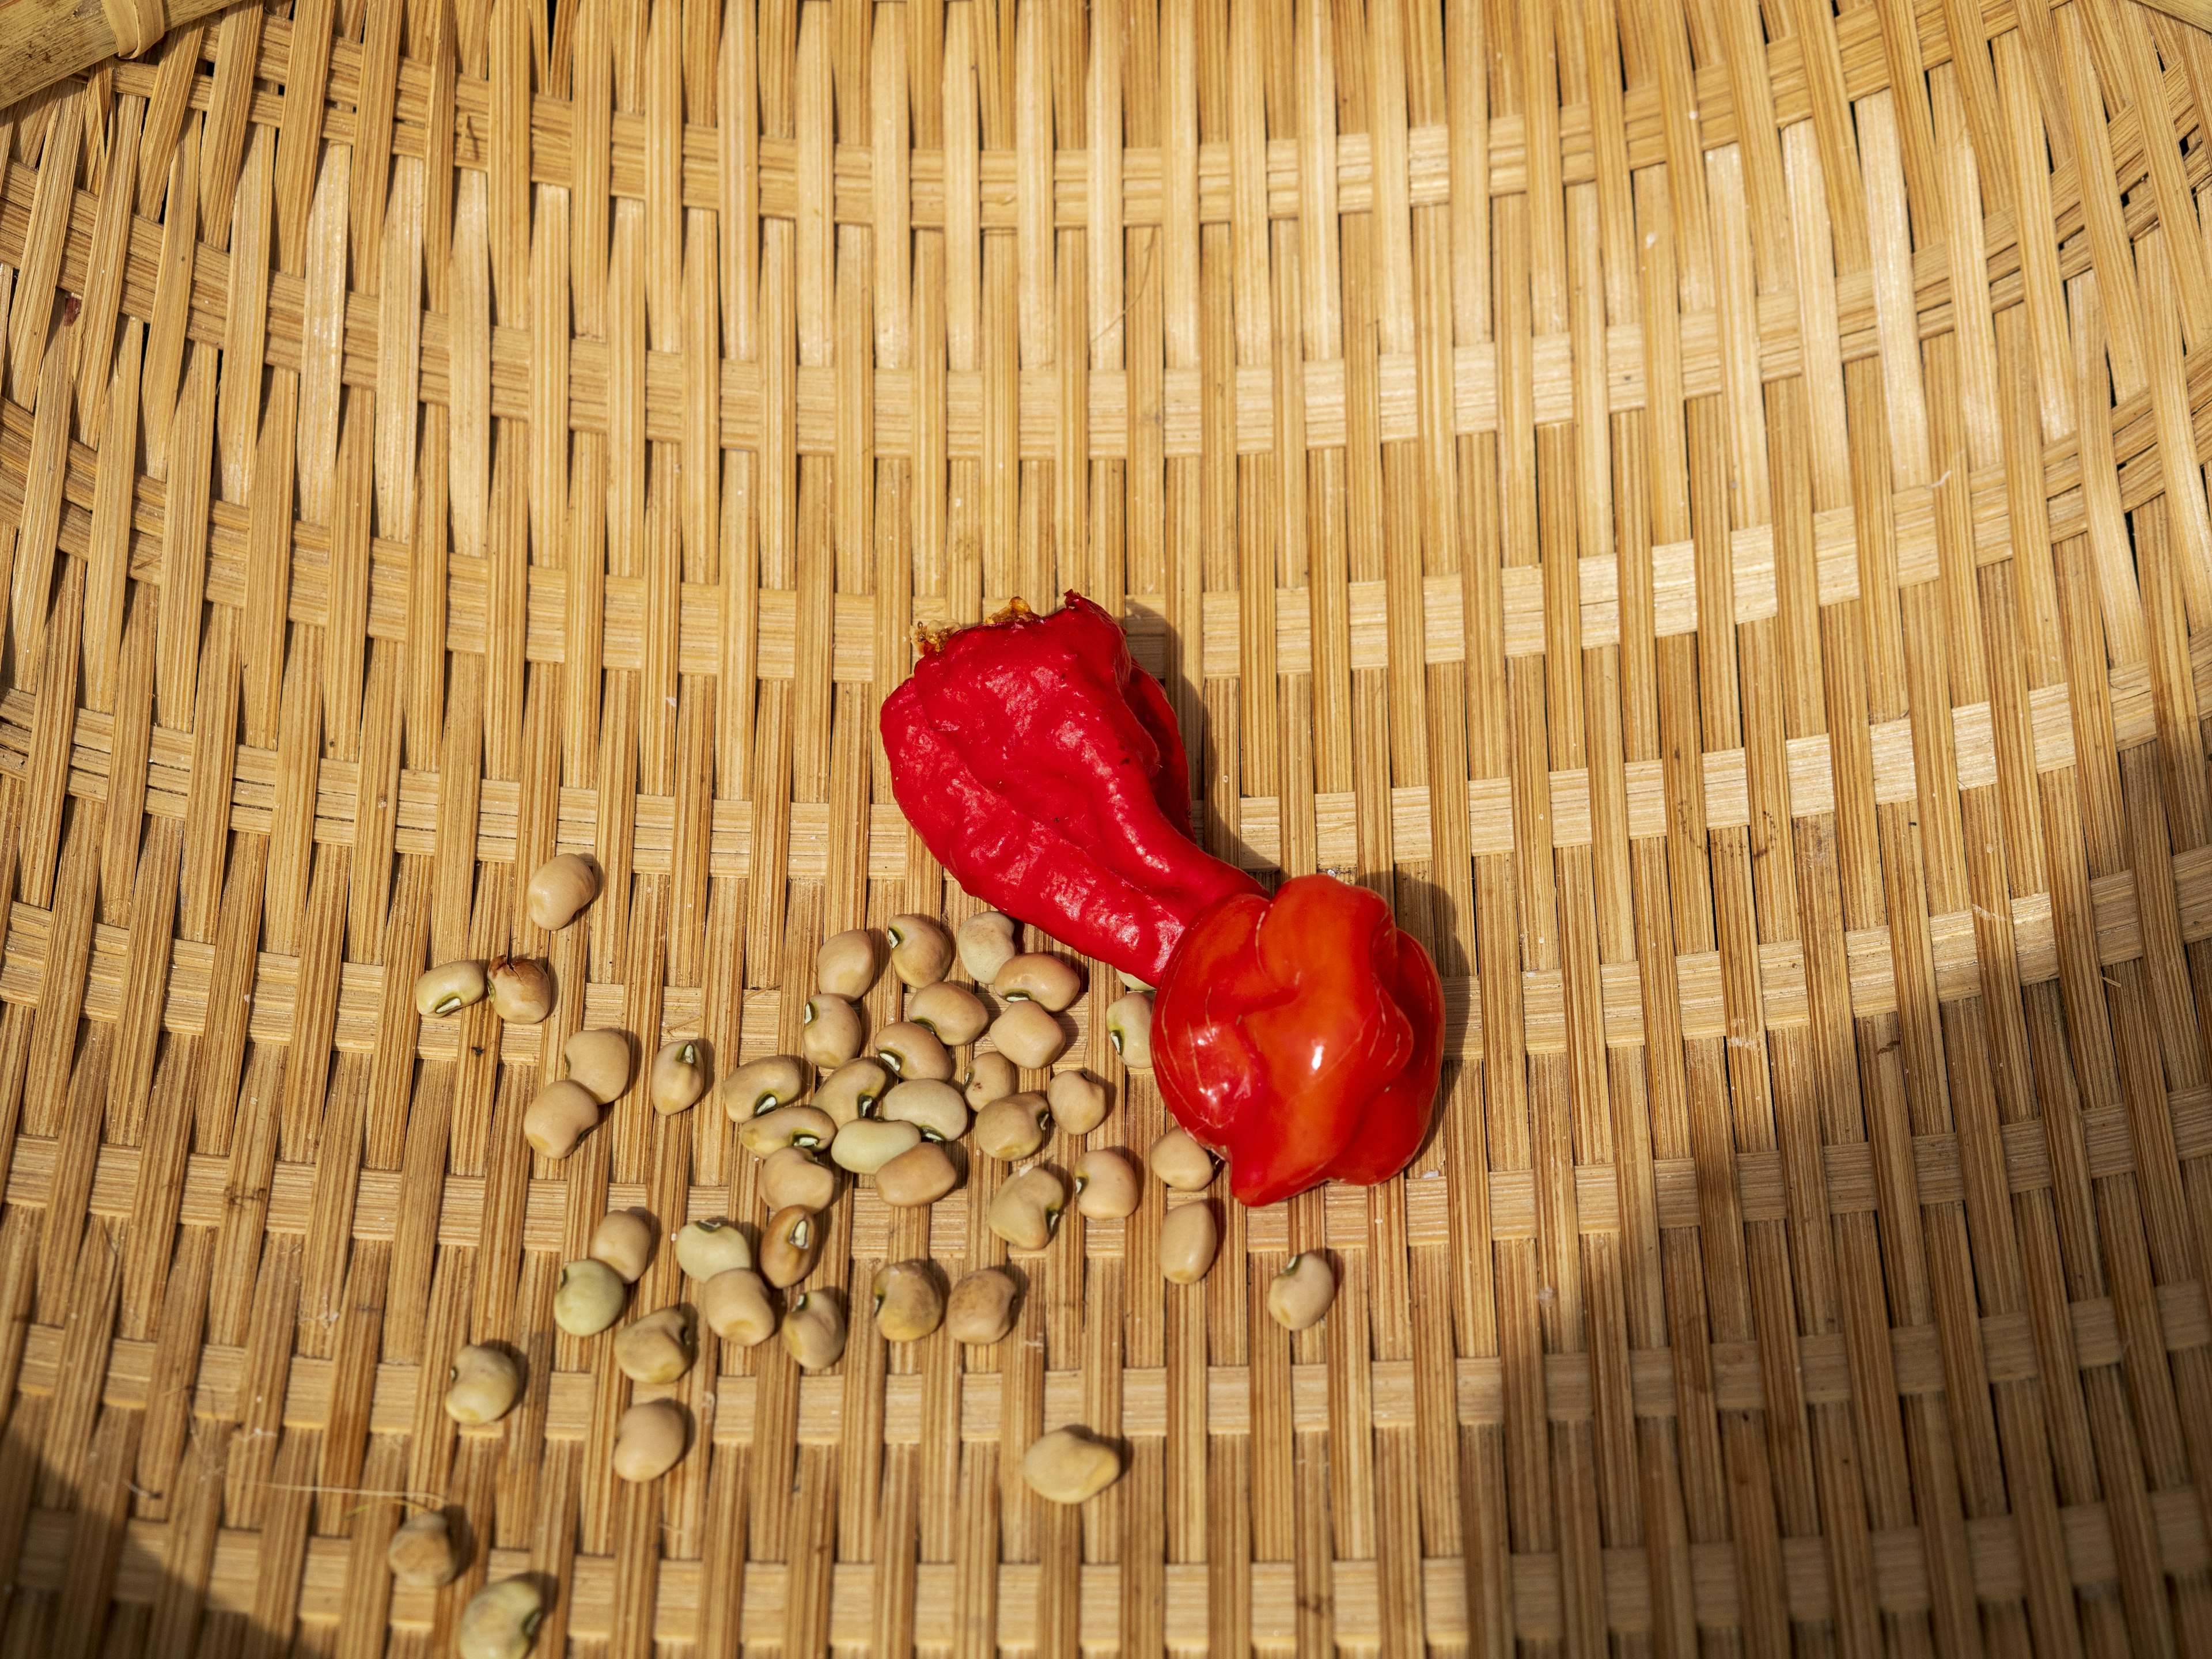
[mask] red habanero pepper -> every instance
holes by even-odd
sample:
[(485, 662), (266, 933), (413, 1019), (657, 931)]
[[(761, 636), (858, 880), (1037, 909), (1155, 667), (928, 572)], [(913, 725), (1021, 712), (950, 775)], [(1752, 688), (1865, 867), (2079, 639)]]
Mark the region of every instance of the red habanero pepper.
[(1373, 1184), (1399, 1173), (1417, 1152), (1432, 1120), (1444, 1023), (1440, 981), (1425, 950), (1397, 928), (1380, 896), (1322, 875), (1297, 877), (1270, 898), (1249, 875), (1207, 855), (1191, 841), (1185, 753), (1165, 694), (1133, 664), (1121, 629), (1099, 607), (1071, 592), (1061, 611), (1040, 618), (1018, 601), (986, 623), (928, 638), (913, 677), (884, 701), (880, 723), (896, 798), (926, 846), (970, 893), (1139, 980), (1158, 986), (1151, 1042), (1157, 1079), (1169, 1107), (1190, 1133), (1229, 1158), (1232, 1194), (1248, 1205), (1269, 1204), (1328, 1178)]
[(1379, 896), (1322, 874), (1293, 878), (1273, 898), (1231, 896), (1190, 927), (1157, 996), (1151, 1042), (1157, 1081), (1184, 1128), (1228, 1158), (1232, 1194), (1248, 1206), (1268, 1205), (1328, 1178), (1370, 1184), (1398, 1174), (1417, 1152), (1431, 1119), (1440, 1071), (1443, 1016), (1441, 982), (1425, 951), (1397, 927)]
[(881, 729), (897, 803), (931, 851), (969, 893), (1147, 983), (1158, 983), (1187, 924), (1224, 896), (1260, 893), (1250, 876), (1206, 854), (1191, 839), (1186, 757), (1172, 711), (1159, 685), (1135, 667), (1121, 628), (1098, 606), (1071, 592), (1062, 611), (1040, 617), (1018, 600), (989, 622), (927, 640), (913, 676), (883, 703)]

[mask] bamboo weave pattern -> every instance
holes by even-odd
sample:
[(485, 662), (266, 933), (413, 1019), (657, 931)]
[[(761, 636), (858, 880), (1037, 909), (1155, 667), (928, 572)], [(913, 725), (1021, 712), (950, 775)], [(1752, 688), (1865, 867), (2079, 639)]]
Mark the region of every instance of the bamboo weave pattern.
[[(539, 1654), (1124, 1651), (2212, 1653), (2212, 526), (2202, 464), (2212, 453), (2212, 40), (2129, 0), (294, 0), (287, 15), (247, 4), (0, 115), (0, 1653), (439, 1655), (483, 1577), (532, 1571), (556, 1587)], [(556, 1275), (611, 1206), (759, 1221), (753, 1164), (715, 1108), (661, 1121), (634, 1095), (564, 1164), (533, 1159), (519, 1133), (542, 1055), (583, 1023), (705, 1041), (718, 1066), (793, 1048), (819, 939), (907, 910), (971, 913), (890, 804), (874, 712), (911, 663), (910, 634), (1072, 586), (1124, 617), (1190, 738), (1209, 843), (1255, 870), (1357, 872), (1437, 955), (1452, 1016), (1440, 1133), (1402, 1182), (1228, 1214), (1221, 1262), (1199, 1287), (1161, 1283), (1157, 1191), (1127, 1223), (1068, 1223), (999, 1349), (881, 1343), (864, 1314), (876, 1263), (1003, 1259), (982, 1219), (992, 1171), (921, 1216), (846, 1196), (816, 1279), (859, 1298), (851, 1347), (830, 1373), (712, 1342), (681, 1385), (698, 1443), (663, 1482), (625, 1487), (607, 1464), (628, 1382), (549, 1316)], [(548, 953), (562, 995), (545, 1027), (417, 1021), (409, 988), (426, 962)], [(1128, 1473), (1079, 1513), (1041, 1504), (1017, 1469), (1036, 1432), (1075, 1419), (1122, 1440)], [(465, 1513), (473, 1553), (452, 1590), (392, 1590), (383, 1551), (410, 1500)], [(438, 1405), (453, 1350), (511, 1343), (530, 1384), (508, 1422), (457, 1431)], [(583, 925), (548, 939), (523, 914), (520, 883), (556, 849), (592, 854), (614, 878)], [(1297, 1249), (1332, 1251), (1344, 1289), (1324, 1325), (1291, 1339), (1261, 1309), (1267, 1277)], [(1145, 1147), (1166, 1116), (1088, 1019), (1074, 1054), (1115, 1090), (1096, 1145)], [(684, 1293), (664, 1250), (636, 1306)]]

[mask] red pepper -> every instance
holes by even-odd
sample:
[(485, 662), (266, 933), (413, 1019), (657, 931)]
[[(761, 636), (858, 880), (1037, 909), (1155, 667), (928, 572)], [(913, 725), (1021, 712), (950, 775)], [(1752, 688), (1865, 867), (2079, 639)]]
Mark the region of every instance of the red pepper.
[(1071, 592), (1061, 611), (1041, 618), (1018, 600), (988, 623), (929, 639), (912, 678), (884, 700), (880, 723), (897, 802), (926, 844), (969, 893), (1147, 983), (1158, 983), (1188, 922), (1224, 896), (1261, 891), (1250, 876), (1207, 855), (1191, 841), (1187, 762), (1172, 711), (1158, 684), (1135, 668), (1122, 629), (1098, 606)]
[(1396, 1175), (1419, 1150), (1433, 1115), (1443, 1026), (1440, 981), (1425, 950), (1397, 928), (1380, 896), (1322, 875), (1292, 878), (1271, 900), (1249, 875), (1207, 855), (1191, 841), (1184, 750), (1165, 695), (1133, 665), (1121, 629), (1100, 608), (1071, 592), (1063, 611), (1039, 618), (1018, 602), (987, 623), (927, 639), (913, 678), (884, 701), (881, 726), (896, 799), (927, 846), (970, 893), (1158, 988), (1151, 1039), (1157, 1078), (1170, 1110), (1194, 1135), (1229, 1158), (1232, 1193), (1246, 1204), (1266, 1205), (1330, 1177), (1369, 1184)]
[(1288, 880), (1273, 899), (1231, 896), (1193, 924), (1157, 996), (1151, 1042), (1157, 1079), (1176, 1117), (1193, 1135), (1227, 1157), (1233, 1194), (1249, 1206), (1267, 1205), (1328, 1178), (1370, 1184), (1395, 1175), (1413, 1158), (1430, 1126), (1440, 1070), (1443, 1017), (1440, 981), (1425, 950), (1398, 928), (1379, 896), (1322, 874)]

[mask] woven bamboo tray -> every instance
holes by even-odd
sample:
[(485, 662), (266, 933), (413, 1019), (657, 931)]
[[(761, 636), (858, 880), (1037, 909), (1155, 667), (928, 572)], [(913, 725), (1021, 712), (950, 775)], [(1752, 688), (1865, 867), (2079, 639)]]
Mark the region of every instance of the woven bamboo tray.
[[(539, 1654), (1266, 1650), (1710, 1655), (2212, 1652), (2212, 793), (2203, 720), (2212, 708), (2212, 258), (2195, 193), (2212, 185), (2212, 41), (2127, 0), (1565, 3), (892, 3), (296, 0), (289, 17), (245, 6), (6, 112), (0, 182), (0, 866), (12, 883), (0, 979), (0, 1654), (437, 1656), (484, 1574), (539, 1573), (552, 1592)], [(780, 1347), (707, 1353), (683, 1388), (698, 1443), (664, 1482), (625, 1488), (607, 1467), (626, 1382), (549, 1318), (554, 1274), (611, 1204), (758, 1219), (751, 1165), (715, 1109), (661, 1121), (634, 1097), (565, 1164), (532, 1162), (518, 1133), (542, 1050), (582, 1022), (706, 1039), (720, 1066), (791, 1046), (819, 938), (910, 908), (969, 913), (891, 805), (873, 716), (910, 664), (909, 632), (1075, 586), (1123, 617), (1190, 735), (1209, 843), (1257, 870), (1357, 872), (1437, 954), (1454, 1022), (1439, 1133), (1404, 1181), (1229, 1215), (1223, 1260), (1199, 1288), (1161, 1283), (1156, 1202), (1031, 1259), (1018, 1334), (998, 1350), (884, 1346), (863, 1317), (837, 1370), (801, 1377)], [(860, 1288), (884, 1259), (986, 1260), (988, 1174), (923, 1218), (845, 1199), (817, 1283)], [(544, 1029), (416, 1021), (408, 988), (426, 960), (550, 949), (562, 1000)], [(1015, 1470), (1032, 1436), (1077, 1419), (1123, 1440), (1126, 1478), (1080, 1513), (1041, 1505)], [(527, 1357), (526, 1403), (499, 1429), (455, 1431), (438, 1407), (448, 1355), (479, 1338)], [(382, 1552), (409, 1505), (443, 1504), (473, 1545), (453, 1590), (392, 1593)], [(522, 919), (518, 878), (557, 847), (595, 854), (613, 878), (585, 925), (548, 940)], [(1286, 1338), (1258, 1294), (1290, 1250), (1333, 1251), (1345, 1288), (1324, 1327)], [(1075, 1053), (1116, 1087), (1099, 1145), (1146, 1146), (1164, 1113), (1091, 1028)], [(665, 1254), (641, 1305), (683, 1293)]]

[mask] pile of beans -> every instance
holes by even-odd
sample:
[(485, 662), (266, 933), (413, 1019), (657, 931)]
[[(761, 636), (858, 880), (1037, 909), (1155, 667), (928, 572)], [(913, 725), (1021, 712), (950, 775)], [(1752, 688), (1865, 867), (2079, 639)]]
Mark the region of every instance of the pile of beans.
[[(1107, 1085), (1079, 1069), (1052, 1070), (1069, 1044), (1060, 1018), (1085, 994), (1084, 975), (1060, 955), (1021, 950), (1018, 923), (989, 911), (949, 932), (935, 917), (902, 914), (877, 934), (855, 927), (822, 943), (796, 1054), (774, 1054), (737, 1066), (717, 1092), (745, 1151), (758, 1161), (755, 1186), (766, 1208), (757, 1252), (744, 1230), (723, 1217), (690, 1220), (671, 1240), (700, 1322), (722, 1340), (750, 1348), (778, 1335), (798, 1365), (813, 1370), (836, 1364), (847, 1344), (846, 1304), (837, 1291), (817, 1289), (785, 1298), (816, 1267), (826, 1231), (823, 1216), (851, 1176), (893, 1208), (926, 1208), (959, 1188), (970, 1155), (1011, 1165), (985, 1212), (989, 1229), (1015, 1253), (1047, 1250), (1069, 1205), (1092, 1219), (1127, 1218), (1144, 1197), (1141, 1168), (1126, 1148), (1085, 1149), (1065, 1173), (1038, 1158), (1054, 1127), (1082, 1138), (1109, 1116)], [(1003, 1267), (980, 1267), (948, 1285), (933, 1261), (887, 1264), (873, 1278), (872, 1316), (884, 1340), (911, 1343), (942, 1329), (971, 1346), (1000, 1343), (1014, 1328), (1018, 1283)], [(556, 1160), (571, 1155), (632, 1083), (632, 1042), (619, 1030), (585, 1030), (564, 1045), (561, 1076), (547, 1080), (524, 1115), (524, 1134), (535, 1151)], [(655, 1218), (639, 1209), (604, 1217), (584, 1257), (562, 1267), (551, 1310), (560, 1329), (585, 1339), (617, 1327), (659, 1242)], [(1179, 1127), (1154, 1141), (1143, 1162), (1169, 1194), (1158, 1241), (1161, 1274), (1178, 1285), (1201, 1281), (1219, 1250), (1219, 1222), (1206, 1194), (1218, 1170), (1208, 1150)], [(552, 1012), (554, 988), (542, 963), (503, 957), (442, 963), (421, 976), (415, 1000), (424, 1017), (446, 1018), (489, 997), (503, 1020), (538, 1023)], [(1119, 1479), (1120, 1453), (1086, 1427), (1071, 1424), (1041, 1436), (1023, 1458), (1024, 1480), (1043, 1498), (1083, 1503)], [(633, 1316), (610, 1340), (613, 1363), (635, 1382), (659, 1388), (681, 1379), (698, 1358), (693, 1312), (678, 1304)], [(620, 1479), (648, 1482), (672, 1469), (688, 1449), (688, 1417), (671, 1400), (634, 1403), (617, 1422), (611, 1462)], [(521, 1372), (504, 1350), (476, 1345), (454, 1356), (445, 1406), (457, 1423), (490, 1424), (512, 1409), (522, 1393)], [(526, 1652), (540, 1605), (526, 1581), (508, 1579), (478, 1594), (460, 1625), (465, 1655)], [(1322, 1318), (1335, 1292), (1330, 1264), (1312, 1253), (1292, 1258), (1267, 1289), (1267, 1310), (1287, 1330), (1305, 1330)], [(531, 918), (548, 929), (568, 926), (597, 896), (597, 873), (586, 860), (564, 854), (539, 869), (527, 889)], [(394, 1534), (389, 1560), (399, 1583), (449, 1583), (462, 1565), (441, 1515), (418, 1516)], [(681, 1113), (705, 1097), (709, 1083), (701, 1045), (678, 1040), (658, 1051), (646, 1073), (646, 1095), (662, 1113)], [(1104, 1011), (1107, 1035), (1126, 1066), (1149, 1070), (1152, 996), (1137, 990)], [(903, 989), (903, 1018), (871, 1033), (861, 1004), (887, 967)], [(1022, 1072), (1051, 1073), (1042, 1091), (1022, 1088)], [(973, 984), (948, 978), (957, 961)]]

